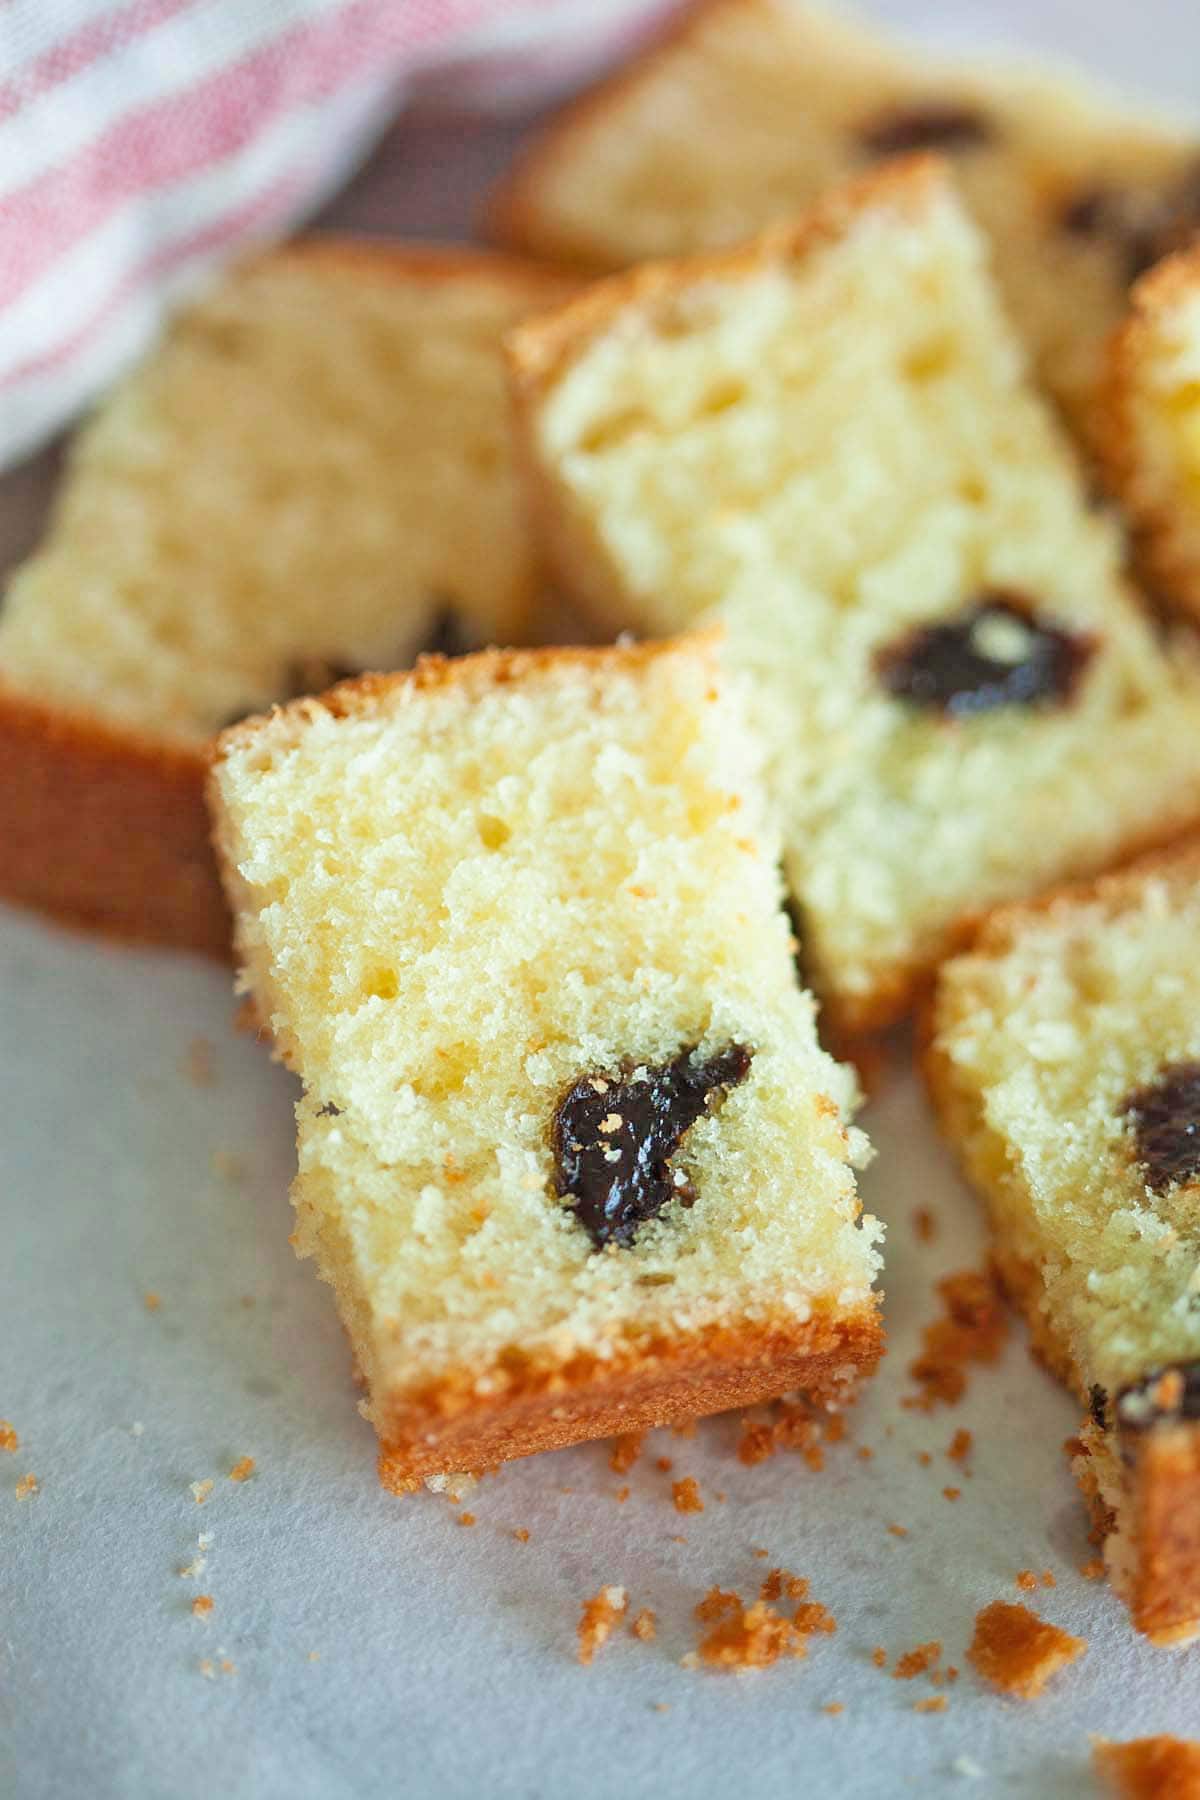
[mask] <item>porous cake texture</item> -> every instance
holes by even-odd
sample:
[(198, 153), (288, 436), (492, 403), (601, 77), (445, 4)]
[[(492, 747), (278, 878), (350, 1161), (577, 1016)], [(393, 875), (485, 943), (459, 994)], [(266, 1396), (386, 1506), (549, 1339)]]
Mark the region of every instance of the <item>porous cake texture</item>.
[(1195, 617), (1200, 614), (1200, 250), (1169, 258), (1135, 286), (1131, 313), (1111, 344), (1100, 437), (1104, 472), (1133, 526), (1142, 567), (1158, 594)]
[(769, 231), (746, 247), (620, 275), (512, 334), (510, 352), (524, 452), (549, 554), (563, 582), (608, 626), (670, 632), (701, 618), (723, 620), (733, 663), (753, 678), (756, 722), (770, 747), (766, 777), (783, 825), (786, 877), (801, 916), (807, 970), (834, 1030), (861, 1031), (895, 1019), (973, 915), (1170, 835), (1200, 816), (1200, 661), (1190, 633), (1162, 636), (1123, 577), (1120, 535), (1089, 500), (1071, 449), (1035, 390), (988, 276), (986, 246), (937, 162), (918, 157), (832, 194), (805, 220)]
[(1081, 427), (1086, 423), (1108, 333), (1120, 318), (1129, 281), (1189, 236), (1200, 222), (1200, 142), (1174, 124), (1090, 86), (1069, 71), (954, 60), (891, 41), (853, 19), (795, 0), (705, 0), (688, 8), (664, 41), (565, 111), (533, 144), (498, 191), (491, 211), (492, 229), (507, 243), (600, 270), (729, 244), (812, 203), (826, 189), (905, 151), (936, 150), (951, 158), (972, 210), (992, 242), (998, 281), (1047, 385)]
[(1088, 1405), (1077, 1471), (1105, 1537), (1105, 1560), (1139, 1627), (1163, 1643), (1189, 1638), (1200, 1623), (1200, 1271), (1196, 1248), (1197, 1201), (1200, 1194), (1200, 1012), (1196, 1005), (1196, 971), (1200, 954), (1200, 847), (1190, 846), (1040, 903), (1003, 910), (984, 926), (974, 947), (945, 966), (929, 1010), (926, 1070), (940, 1121), (990, 1211), (998, 1268), (1027, 1313), (1038, 1350)]
[(244, 982), (283, 1059), (301, 1075), (297, 1244), (331, 1283), (367, 1384), (385, 1483), (401, 1489), (421, 1478), (801, 1389), (828, 1405), (847, 1399), (881, 1348), (875, 1294), (879, 1226), (860, 1215), (853, 1172), (866, 1147), (850, 1120), (854, 1079), (817, 1046), (813, 1002), (799, 984), (778, 871), (779, 845), (760, 798), (756, 749), (710, 637), (656, 645), (424, 659), (413, 674), (349, 683), (224, 734), (211, 780), (218, 848), (233, 907)]
[(563, 278), (499, 256), (316, 238), (245, 265), (174, 322), (161, 345), (107, 400), (77, 438), (45, 542), (11, 580), (0, 615), (0, 894), (92, 925), (204, 949), (227, 948), (228, 926), (207, 841), (202, 785), (211, 737), (234, 719), (365, 669), (405, 667), (421, 649), (458, 649), (521, 639), (539, 584), (511, 463), (500, 337), (518, 318), (568, 291)]

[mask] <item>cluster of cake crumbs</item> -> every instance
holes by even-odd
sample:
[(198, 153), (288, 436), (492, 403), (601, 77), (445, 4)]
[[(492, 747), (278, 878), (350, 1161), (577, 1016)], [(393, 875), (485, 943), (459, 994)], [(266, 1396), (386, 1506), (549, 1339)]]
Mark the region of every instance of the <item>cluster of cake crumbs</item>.
[[(738, 1593), (713, 1587), (695, 1607), (696, 1619), (712, 1628), (702, 1637), (698, 1650), (682, 1659), (685, 1667), (694, 1668), (702, 1666), (721, 1671), (738, 1673), (769, 1666), (782, 1658), (802, 1659), (808, 1654), (808, 1638), (819, 1633), (833, 1634), (837, 1622), (821, 1603), (805, 1601), (809, 1583), (783, 1569), (772, 1570), (762, 1583), (758, 1599), (747, 1608)], [(772, 1603), (783, 1597), (800, 1601), (790, 1619)]]
[(20, 1443), (17, 1431), (9, 1421), (0, 1419), (0, 1450), (14, 1453), (18, 1450)]
[(988, 1364), (997, 1361), (1008, 1335), (1008, 1322), (996, 1284), (988, 1273), (966, 1270), (943, 1278), (937, 1285), (945, 1313), (922, 1330), (922, 1351), (908, 1368), (920, 1391), (902, 1402), (906, 1407), (929, 1411), (941, 1404), (956, 1404), (966, 1391), (966, 1369), (971, 1363)]
[(628, 1597), (625, 1589), (617, 1585), (609, 1585), (600, 1588), (595, 1595), (585, 1602), (577, 1630), (578, 1642), (578, 1661), (590, 1665), (596, 1653), (608, 1640), (615, 1628), (624, 1617), (628, 1607)]
[(256, 1466), (255, 1459), (245, 1454), (234, 1465), (229, 1471), (228, 1480), (237, 1483), (242, 1483), (248, 1480), (254, 1474)]
[(980, 1676), (1004, 1693), (1026, 1700), (1037, 1697), (1054, 1674), (1077, 1659), (1087, 1649), (1087, 1643), (1044, 1621), (1024, 1605), (995, 1601), (978, 1613), (968, 1658)]
[(698, 1484), (694, 1477), (687, 1477), (674, 1483), (672, 1488), (673, 1502), (676, 1511), (685, 1514), (701, 1513), (705, 1510), (703, 1501), (700, 1495)]
[(842, 1414), (818, 1412), (801, 1400), (777, 1401), (766, 1419), (745, 1417), (737, 1453), (739, 1461), (748, 1466), (754, 1466), (784, 1450), (801, 1455), (812, 1470), (819, 1472), (824, 1466), (823, 1444), (840, 1442), (846, 1435), (846, 1425)]
[(1121, 1743), (1099, 1739), (1094, 1744), (1093, 1760), (1096, 1770), (1123, 1800), (1195, 1800), (1200, 1793), (1200, 1742), (1181, 1740), (1169, 1735), (1160, 1735)]

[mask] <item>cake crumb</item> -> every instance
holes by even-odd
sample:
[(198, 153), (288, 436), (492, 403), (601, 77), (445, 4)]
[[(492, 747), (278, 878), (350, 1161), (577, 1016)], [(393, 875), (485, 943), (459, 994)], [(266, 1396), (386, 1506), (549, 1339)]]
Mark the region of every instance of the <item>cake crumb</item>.
[(809, 1589), (809, 1582), (805, 1579), (794, 1575), (782, 1568), (777, 1568), (770, 1571), (761, 1586), (759, 1598), (765, 1601), (774, 1602), (784, 1597), (797, 1602), (806, 1600)]
[(1195, 1800), (1200, 1794), (1200, 1742), (1179, 1739), (1170, 1735), (1159, 1735), (1121, 1743), (1098, 1738), (1093, 1745), (1093, 1764), (1098, 1774), (1108, 1782), (1121, 1800)]
[(844, 1704), (839, 1702), (831, 1702), (822, 1706), (822, 1712), (829, 1716), (837, 1716), (843, 1714), (845, 1710)]
[(673, 1459), (664, 1455), (657, 1458), (655, 1465), (658, 1470), (665, 1473), (671, 1471), (673, 1467)]
[(207, 1565), (207, 1560), (204, 1555), (199, 1554), (188, 1564), (180, 1567), (177, 1572), (180, 1578), (188, 1579), (197, 1578), (202, 1574)]
[(1038, 1579), (1034, 1571), (1027, 1569), (1021, 1569), (1015, 1577), (1015, 1585), (1020, 1589), (1027, 1592), (1036, 1590), (1038, 1586)]
[(945, 1486), (942, 1491), (943, 1496), (947, 1501), (954, 1502), (961, 1498), (962, 1489), (956, 1486)]
[(801, 1659), (808, 1655), (804, 1635), (793, 1622), (764, 1602), (759, 1601), (744, 1611), (739, 1604), (736, 1614), (721, 1620), (700, 1642), (698, 1654), (699, 1661), (710, 1668), (725, 1671), (740, 1672), (771, 1666), (781, 1658)]
[(523, 1544), (530, 1542), (530, 1534), (528, 1528), (515, 1528), (512, 1535), (519, 1542)]
[(931, 1670), (941, 1658), (942, 1644), (937, 1640), (931, 1640), (915, 1647), (898, 1658), (892, 1673), (894, 1679), (905, 1680), (912, 1679)]
[(191, 1603), (191, 1610), (194, 1616), (201, 1617), (208, 1617), (213, 1612), (214, 1602), (211, 1596), (206, 1594), (201, 1594), (194, 1597)]
[(214, 1085), (215, 1076), (214, 1046), (209, 1039), (201, 1035), (191, 1037), (182, 1066), (186, 1078), (197, 1088), (207, 1088)]
[(19, 1435), (11, 1423), (6, 1420), (0, 1420), (0, 1450), (10, 1452), (16, 1452), (20, 1445)]
[(202, 1551), (206, 1551), (211, 1548), (213, 1541), (213, 1535), (210, 1533), (200, 1533), (197, 1539), (198, 1548)]
[(473, 1527), (476, 1523), (476, 1516), (467, 1510), (458, 1515), (457, 1522), (461, 1527)]
[(627, 1484), (617, 1490), (615, 1497), (619, 1505), (627, 1502), (630, 1497), (631, 1489)]
[(677, 1512), (684, 1514), (697, 1514), (705, 1510), (696, 1479), (690, 1476), (674, 1483), (672, 1487), (673, 1503)]
[(237, 1671), (235, 1663), (228, 1658), (222, 1658), (220, 1665), (220, 1669), (222, 1673), (230, 1676), (235, 1675)]
[(200, 1506), (205, 1503), (212, 1491), (215, 1484), (213, 1478), (207, 1478), (203, 1480), (190, 1483), (189, 1490), (195, 1503)]
[(609, 1466), (612, 1471), (619, 1474), (625, 1474), (632, 1468), (642, 1454), (645, 1433), (630, 1433), (621, 1435), (612, 1440), (609, 1458)]
[(906, 1538), (909, 1534), (908, 1528), (896, 1523), (890, 1523), (887, 1528), (888, 1532), (892, 1535), (898, 1538)]
[(669, 1712), (670, 1708), (669, 1703), (658, 1702), (653, 1704), (652, 1708), (656, 1713), (663, 1714)]
[(768, 1557), (770, 1553), (767, 1548), (759, 1547), (752, 1547), (751, 1553), (755, 1558), (764, 1559)]
[(643, 1642), (653, 1641), (656, 1637), (657, 1627), (657, 1617), (652, 1609), (642, 1609), (633, 1620), (629, 1628), (631, 1635)]
[(887, 1661), (887, 1651), (881, 1646), (876, 1646), (871, 1653), (871, 1659), (874, 1665), (878, 1668), (885, 1668)]
[(807, 1601), (798, 1606), (793, 1616), (793, 1623), (804, 1636), (820, 1634), (833, 1635), (837, 1631), (836, 1619), (822, 1603)]
[(933, 1241), (937, 1233), (937, 1219), (928, 1207), (917, 1207), (912, 1214), (912, 1227), (917, 1241), (925, 1245)]
[(973, 1434), (969, 1429), (959, 1428), (955, 1433), (946, 1452), (947, 1457), (952, 1461), (960, 1465), (965, 1465), (973, 1447)]
[(243, 1455), (229, 1471), (228, 1480), (237, 1483), (242, 1483), (246, 1481), (254, 1474), (256, 1466), (255, 1459), (247, 1455)]
[(321, 1657), (321, 1652), (313, 1650), (308, 1653), (308, 1660), (311, 1664), (319, 1661)]
[(913, 1711), (917, 1713), (939, 1713), (947, 1710), (948, 1703), (945, 1695), (935, 1695), (916, 1701), (913, 1706)]
[(159, 1310), (161, 1306), (161, 1297), (157, 1292), (151, 1291), (147, 1291), (143, 1296), (143, 1303), (146, 1310), (153, 1313)]
[(873, 1450), (869, 1446), (864, 1445), (859, 1446), (856, 1453), (858, 1460), (866, 1462), (872, 1460), (874, 1456)]
[(1101, 1558), (1096, 1557), (1091, 1559), (1079, 1566), (1078, 1572), (1084, 1579), (1093, 1580), (1101, 1578), (1104, 1574), (1104, 1564)]
[(209, 1680), (216, 1680), (216, 1671), (215, 1666), (211, 1659), (205, 1658), (200, 1660), (198, 1665), (199, 1671), (203, 1677)]
[(1041, 1576), (1041, 1584), (1044, 1588), (1051, 1589), (1055, 1588), (1057, 1584), (1056, 1579), (1052, 1571), (1048, 1569), (1043, 1569)]
[(19, 1501), (40, 1493), (40, 1483), (38, 1477), (32, 1472), (27, 1472), (15, 1485), (15, 1496)]
[(687, 1536), (678, 1534), (673, 1536), (668, 1540), (676, 1544), (685, 1545), (688, 1541)]
[(769, 1420), (742, 1418), (742, 1433), (737, 1452), (739, 1461), (748, 1466), (754, 1466), (783, 1450), (801, 1455), (813, 1472), (820, 1472), (824, 1466), (823, 1442), (836, 1443), (846, 1435), (845, 1419), (840, 1414), (819, 1414), (805, 1404), (795, 1401), (775, 1402)]
[(710, 1623), (720, 1619), (730, 1614), (736, 1614), (742, 1612), (742, 1602), (740, 1596), (735, 1592), (714, 1587), (697, 1604), (694, 1610), (695, 1617), (701, 1622)]
[(976, 1614), (974, 1637), (966, 1654), (980, 1676), (1005, 1693), (1027, 1700), (1038, 1697), (1049, 1679), (1059, 1670), (1076, 1660), (1087, 1648), (1086, 1640), (1077, 1638), (1044, 1621), (1024, 1605), (995, 1601)]
[(578, 1643), (578, 1660), (585, 1665), (591, 1663), (596, 1652), (607, 1642), (615, 1627), (625, 1615), (628, 1605), (628, 1596), (623, 1586), (609, 1585), (601, 1587), (593, 1597), (585, 1602), (577, 1629)]
[(965, 1270), (941, 1279), (935, 1289), (943, 1301), (944, 1314), (923, 1329), (921, 1354), (910, 1364), (909, 1373), (918, 1384), (918, 1394), (902, 1399), (903, 1406), (929, 1412), (939, 1405), (957, 1404), (966, 1390), (966, 1368), (973, 1363), (989, 1364), (997, 1360), (1008, 1336), (1008, 1323), (995, 1282), (987, 1272)]
[(930, 1466), (933, 1460), (931, 1453), (925, 1450), (918, 1452), (917, 1459), (920, 1465), (924, 1467)]

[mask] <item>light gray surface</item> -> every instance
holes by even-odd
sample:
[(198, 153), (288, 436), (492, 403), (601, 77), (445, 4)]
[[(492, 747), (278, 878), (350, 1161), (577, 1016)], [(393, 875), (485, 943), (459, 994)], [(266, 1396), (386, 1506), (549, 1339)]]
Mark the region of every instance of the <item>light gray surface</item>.
[[(983, 1246), (974, 1204), (953, 1179), (910, 1080), (900, 1069), (866, 1119), (880, 1149), (866, 1201), (888, 1220), (890, 1357), (819, 1476), (788, 1455), (749, 1470), (734, 1459), (735, 1426), (714, 1421), (689, 1442), (662, 1433), (629, 1477), (613, 1476), (600, 1445), (513, 1466), (468, 1498), (478, 1524), (462, 1529), (447, 1499), (388, 1497), (379, 1487), (329, 1295), (290, 1253), (291, 1082), (233, 1030), (226, 975), (193, 960), (99, 948), (0, 912), (0, 1411), (22, 1434), (19, 1454), (0, 1456), (0, 1796), (194, 1800), (218, 1794), (280, 1800), (364, 1800), (433, 1791), (444, 1796), (790, 1795), (1089, 1794), (1088, 1733), (1200, 1732), (1200, 1652), (1157, 1653), (1135, 1639), (1111, 1594), (1075, 1572), (1093, 1552), (1061, 1447), (1076, 1409), (1029, 1361), (1017, 1334), (998, 1368), (975, 1375), (963, 1406), (926, 1417), (899, 1404), (937, 1274), (978, 1261)], [(929, 1684), (895, 1682), (870, 1664), (874, 1644), (895, 1654), (936, 1636), (959, 1667), (977, 1607), (1016, 1593), (1015, 1571), (1050, 1566), (1059, 1584), (1032, 1603), (1092, 1646), (1042, 1701), (1026, 1710), (986, 1693), (965, 1669), (942, 1716), (913, 1713)], [(960, 4), (949, 34), (1003, 38), (1071, 45), (1116, 74), (1183, 99), (1200, 58), (1200, 26), (1179, 4)], [(341, 221), (378, 230), (461, 231), (480, 183), (512, 141), (509, 127), (403, 127), (338, 210)], [(749, 1592), (773, 1562), (805, 1575), (839, 1621), (837, 1637), (815, 1639), (809, 1659), (738, 1680), (680, 1668), (697, 1636), (691, 1608), (713, 1583)], [(580, 1602), (607, 1581), (660, 1614), (658, 1641), (614, 1640), (588, 1670), (572, 1660)], [(32, 527), (42, 479), (26, 475), (0, 488), (0, 541), (11, 553)], [(671, 1478), (697, 1476), (707, 1511), (684, 1519), (668, 1503)], [(215, 1084), (198, 1088), (183, 1069), (195, 1036), (214, 1045)], [(977, 1434), (972, 1477), (964, 1481), (943, 1452), (960, 1424)], [(931, 1206), (942, 1226), (934, 1245), (919, 1247), (910, 1224), (915, 1206)], [(931, 0), (880, 0), (891, 19), (938, 16)], [(201, 1531), (214, 1536), (201, 1579), (181, 1579)], [(238, 1487), (225, 1474), (243, 1453), (257, 1458), (256, 1477)], [(30, 1469), (42, 1491), (18, 1502), (12, 1487)], [(209, 1622), (190, 1614), (195, 1592), (215, 1598)], [(188, 1484), (211, 1476), (213, 1495), (197, 1507)], [(972, 1779), (951, 1766), (965, 1754), (984, 1772)], [(237, 1667), (206, 1680), (202, 1658)]]

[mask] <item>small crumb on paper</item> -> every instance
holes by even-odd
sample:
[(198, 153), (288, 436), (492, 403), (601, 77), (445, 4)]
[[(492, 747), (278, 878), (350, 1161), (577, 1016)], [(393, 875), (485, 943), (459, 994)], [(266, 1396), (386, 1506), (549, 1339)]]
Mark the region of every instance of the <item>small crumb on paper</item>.
[(690, 1476), (674, 1483), (672, 1489), (674, 1508), (679, 1512), (685, 1514), (701, 1513), (705, 1510), (696, 1479)]
[(215, 1485), (211, 1477), (206, 1479), (194, 1482), (189, 1485), (189, 1490), (195, 1503), (199, 1505), (205, 1504)]
[(1093, 1747), (1093, 1764), (1098, 1774), (1108, 1782), (1121, 1800), (1194, 1800), (1200, 1793), (1200, 1742), (1178, 1739), (1168, 1734), (1122, 1742), (1097, 1739)]
[(206, 1594), (201, 1594), (194, 1597), (191, 1603), (191, 1610), (194, 1616), (204, 1618), (210, 1616), (214, 1609), (214, 1602), (211, 1596)]
[(630, 1433), (618, 1437), (612, 1440), (609, 1458), (609, 1467), (614, 1473), (625, 1474), (632, 1468), (641, 1455), (644, 1442), (644, 1433)]
[(202, 1035), (191, 1037), (183, 1063), (183, 1072), (192, 1085), (198, 1088), (212, 1087), (215, 1081), (214, 1047), (211, 1041)]
[(15, 1496), (19, 1501), (40, 1493), (40, 1483), (38, 1477), (32, 1472), (27, 1472), (15, 1485)]
[(931, 1640), (917, 1646), (899, 1657), (892, 1673), (894, 1679), (907, 1680), (927, 1672), (935, 1666), (940, 1659), (942, 1651), (941, 1641)]
[(17, 1431), (9, 1421), (0, 1419), (0, 1451), (15, 1452), (19, 1449), (20, 1442)]
[(915, 1702), (913, 1706), (913, 1711), (920, 1714), (945, 1712), (949, 1703), (944, 1695), (937, 1695), (921, 1699)]
[(159, 1310), (161, 1306), (161, 1297), (157, 1292), (149, 1291), (143, 1295), (143, 1303), (147, 1311), (154, 1313)]
[(629, 1628), (631, 1635), (643, 1642), (653, 1641), (656, 1637), (657, 1627), (657, 1617), (652, 1609), (642, 1609), (633, 1620)]
[(608, 1585), (599, 1589), (595, 1595), (585, 1602), (577, 1629), (578, 1645), (578, 1660), (586, 1665), (591, 1663), (597, 1651), (607, 1642), (615, 1627), (625, 1615), (628, 1605), (628, 1597), (624, 1586)]
[(967, 1654), (970, 1661), (982, 1678), (1003, 1692), (1025, 1700), (1036, 1698), (1054, 1674), (1077, 1659), (1087, 1648), (1087, 1640), (1074, 1637), (1040, 1618), (1024, 1605), (995, 1601), (980, 1611), (976, 1618), (974, 1635)]
[(242, 1483), (246, 1481), (254, 1474), (256, 1466), (255, 1459), (247, 1455), (243, 1455), (229, 1471), (228, 1480), (237, 1483)]

